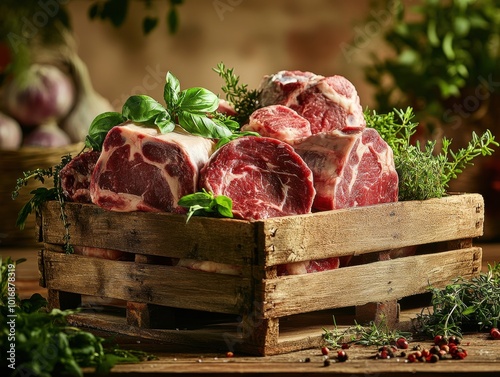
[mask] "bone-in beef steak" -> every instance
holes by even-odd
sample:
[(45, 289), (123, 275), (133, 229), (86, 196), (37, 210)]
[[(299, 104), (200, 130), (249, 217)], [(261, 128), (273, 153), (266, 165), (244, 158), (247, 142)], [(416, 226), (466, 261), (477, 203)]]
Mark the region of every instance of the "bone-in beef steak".
[(200, 180), (200, 186), (208, 191), (212, 191), (216, 195), (225, 195), (233, 199), (233, 215), (238, 218), (247, 219), (260, 219), (306, 213), (310, 212), (315, 192), (313, 185), (311, 171), (302, 159), (293, 149), (290, 145), (273, 138), (248, 136), (233, 140), (222, 147), (213, 154), (209, 161), (201, 171)]
[(103, 149), (93, 173), (90, 188), (92, 202), (106, 209), (116, 211), (150, 211), (183, 212), (177, 204), (178, 200), (183, 196), (197, 191), (197, 183), (199, 175), (199, 170), (208, 160), (213, 150), (214, 144), (211, 140), (181, 132), (172, 132), (162, 135), (156, 129), (140, 127), (130, 123), (115, 127), (109, 131), (103, 144)]
[(330, 210), (398, 201), (398, 176), (394, 166), (393, 154), (392, 150), (380, 136), (376, 130), (371, 128), (367, 128), (362, 131), (354, 132), (347, 132), (335, 131), (325, 134), (314, 135), (295, 145), (295, 149), (302, 157), (314, 174), (314, 185), (317, 192), (313, 207), (317, 210)]
[(63, 193), (67, 200), (75, 202), (86, 203), (91, 203), (90, 193), (89, 189), (90, 185), (91, 176), (100, 154), (98, 151), (87, 151), (73, 158), (60, 172), (61, 185)]
[(278, 104), (290, 107), (310, 122), (312, 134), (340, 129), (344, 131), (360, 130), (366, 127), (366, 122), (357, 92), (353, 84), (343, 76), (337, 75), (329, 77), (324, 77), (307, 72), (293, 71), (282, 71), (272, 75), (266, 76), (260, 86), (261, 93), (260, 98), (261, 107)]

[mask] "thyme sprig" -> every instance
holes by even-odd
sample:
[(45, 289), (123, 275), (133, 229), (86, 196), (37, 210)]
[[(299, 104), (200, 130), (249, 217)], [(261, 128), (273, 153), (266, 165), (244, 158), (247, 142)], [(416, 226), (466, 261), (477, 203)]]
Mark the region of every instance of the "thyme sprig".
[(410, 341), (412, 335), (410, 332), (406, 332), (398, 330), (391, 330), (385, 321), (378, 323), (371, 321), (368, 325), (364, 326), (355, 321), (353, 325), (343, 329), (339, 328), (336, 323), (335, 317), (333, 317), (334, 324), (334, 328), (330, 330), (323, 328), (323, 338), (330, 348), (341, 348), (344, 343), (368, 346), (379, 346), (395, 344), (398, 338), (403, 337)]
[(491, 155), (494, 151), (493, 146), (499, 146), (491, 132), (487, 130), (480, 136), (473, 132), (468, 145), (455, 152), (451, 148), (452, 139), (442, 138), (440, 151), (436, 151), (437, 141), (427, 141), (422, 147), (418, 140), (412, 145), (412, 136), (416, 131), (418, 123), (412, 121), (414, 116), (413, 109), (410, 107), (405, 110), (395, 110), (386, 114), (378, 114), (374, 111), (365, 110), (365, 117), (368, 127), (375, 128), (392, 149), (394, 153), (394, 162), (399, 178), (399, 200), (423, 200), (431, 198), (439, 198), (445, 195), (450, 181), (457, 178), (467, 166), (473, 165), (472, 160), (480, 155), (485, 156)]
[(481, 331), (493, 327), (497, 327), (500, 322), (500, 262), (492, 265), (488, 264), (488, 272), (482, 272), (477, 276), (468, 280), (462, 277), (453, 280), (453, 282), (442, 289), (432, 287), (428, 288), (432, 292), (431, 307), (423, 309), (416, 319), (416, 330), (422, 333), (433, 336), (439, 335), (448, 336), (453, 335), (461, 337), (463, 332), (467, 330)]
[(221, 88), (226, 97), (226, 100), (232, 104), (236, 113), (235, 120), (241, 125), (245, 124), (252, 112), (256, 110), (259, 106), (259, 99), (260, 91), (255, 89), (249, 90), (247, 84), (240, 84), (240, 78), (234, 72), (233, 68), (229, 69), (221, 62), (213, 70), (225, 81), (225, 85)]
[(31, 181), (38, 181), (44, 184), (47, 179), (52, 178), (53, 182), (53, 187), (49, 188), (45, 187), (40, 187), (35, 189), (30, 192), (32, 196), (19, 212), (17, 217), (16, 224), (21, 230), (24, 229), (28, 216), (34, 212), (39, 214), (42, 205), (49, 200), (57, 200), (60, 208), (60, 218), (63, 223), (65, 231), (63, 238), (64, 242), (64, 249), (66, 253), (73, 253), (73, 248), (70, 244), (70, 234), (69, 229), (70, 225), (65, 212), (65, 198), (62, 191), (60, 176), (61, 171), (72, 159), (71, 154), (61, 156), (61, 163), (44, 169), (40, 168), (24, 172), (22, 177), (17, 179), (16, 184), (11, 196), (14, 201), (19, 196), (19, 192)]

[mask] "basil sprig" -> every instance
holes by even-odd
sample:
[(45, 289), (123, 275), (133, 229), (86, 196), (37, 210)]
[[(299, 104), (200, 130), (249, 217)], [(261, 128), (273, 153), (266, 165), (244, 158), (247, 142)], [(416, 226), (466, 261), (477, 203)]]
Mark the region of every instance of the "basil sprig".
[(232, 208), (232, 199), (223, 195), (214, 196), (214, 194), (203, 189), (202, 191), (191, 194), (185, 195), (178, 201), (178, 205), (188, 209), (186, 223), (193, 215), (198, 216), (224, 217), (231, 218), (233, 217)]
[(177, 122), (185, 131), (195, 135), (216, 139), (227, 138), (233, 135), (233, 130), (237, 130), (239, 126), (233, 119), (216, 112), (219, 105), (219, 98), (212, 91), (199, 87), (190, 88), (181, 91), (179, 80), (168, 71), (164, 88), (165, 107), (154, 99), (146, 95), (136, 95), (129, 97), (122, 107), (122, 112), (108, 112), (98, 115), (91, 124), (85, 142), (86, 146), (95, 150), (101, 150), (104, 139), (108, 131), (114, 127), (126, 121), (132, 121), (145, 127), (156, 127), (163, 135), (173, 131)]

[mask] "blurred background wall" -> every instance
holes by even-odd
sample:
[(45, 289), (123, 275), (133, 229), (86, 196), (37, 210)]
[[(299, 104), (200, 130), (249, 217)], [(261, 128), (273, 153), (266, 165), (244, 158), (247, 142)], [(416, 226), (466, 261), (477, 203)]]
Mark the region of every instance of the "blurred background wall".
[[(70, 16), (80, 55), (88, 65), (94, 86), (118, 108), (130, 94), (144, 93), (161, 100), (165, 72), (170, 71), (178, 77), (182, 87), (202, 86), (219, 93), (222, 81), (212, 69), (217, 63), (224, 62), (227, 67), (234, 67), (242, 82), (253, 88), (257, 87), (263, 76), (285, 69), (307, 70), (322, 75), (343, 74), (357, 86), (363, 106), (370, 104), (370, 89), (364, 80), (361, 66), (367, 59), (368, 51), (376, 46), (378, 34), (382, 29), (371, 26), (369, 30), (363, 22), (369, 12), (369, 0), (334, 1), (328, 0), (217, 0), (187, 0), (178, 8), (179, 28), (174, 35), (168, 33), (166, 20), (168, 1), (153, 1), (150, 9), (145, 9), (143, 1), (131, 1), (128, 17), (120, 28), (115, 28), (108, 22), (88, 18), (89, 1), (69, 1), (67, 6)], [(157, 14), (160, 18), (159, 25), (146, 36), (142, 31), (142, 19), (149, 14)], [(355, 47), (353, 41), (357, 30), (361, 43)]]

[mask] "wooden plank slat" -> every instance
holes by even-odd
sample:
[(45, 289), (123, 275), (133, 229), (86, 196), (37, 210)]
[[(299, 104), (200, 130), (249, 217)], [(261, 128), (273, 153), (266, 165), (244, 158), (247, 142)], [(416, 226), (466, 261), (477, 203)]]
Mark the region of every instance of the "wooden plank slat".
[(44, 259), (45, 281), (49, 290), (56, 290), (117, 299), (190, 309), (203, 310), (213, 312), (238, 314), (245, 310), (251, 300), (249, 279), (236, 276), (224, 275), (190, 270), (185, 268), (168, 266), (143, 264), (94, 258), (77, 255), (70, 255), (54, 252), (44, 251)]
[[(112, 249), (141, 254), (207, 260), (228, 264), (245, 265), (251, 262), (255, 247), (254, 226), (250, 222), (239, 220), (193, 217), (187, 224), (185, 216), (167, 213), (157, 213), (135, 212), (126, 213), (106, 211), (97, 206), (88, 204), (66, 203), (65, 210), (70, 226), (71, 243), (75, 245)], [(44, 243), (63, 244), (64, 228), (60, 218), (60, 208), (57, 202), (48, 202), (42, 212), (41, 224)]]
[(481, 248), (476, 247), (466, 249), (456, 250), (434, 254), (414, 256), (337, 269), (318, 273), (293, 276), (287, 276), (268, 280), (264, 282), (265, 298), (263, 314), (265, 318), (273, 318), (311, 311), (362, 305), (372, 302), (381, 302), (426, 292), (429, 286), (443, 287), (458, 276), (469, 277), (476, 275), (481, 270)]
[(259, 240), (260, 245), (259, 250), (264, 250), (263, 263), (267, 266), (299, 261), (346, 255), (357, 255), (371, 252), (456, 239), (480, 237), (483, 233), (484, 213), (484, 204), (482, 196), (478, 194), (463, 194), (422, 201), (408, 201), (322, 212), (306, 215), (267, 219), (258, 224), (262, 227), (258, 233), (263, 239)]

